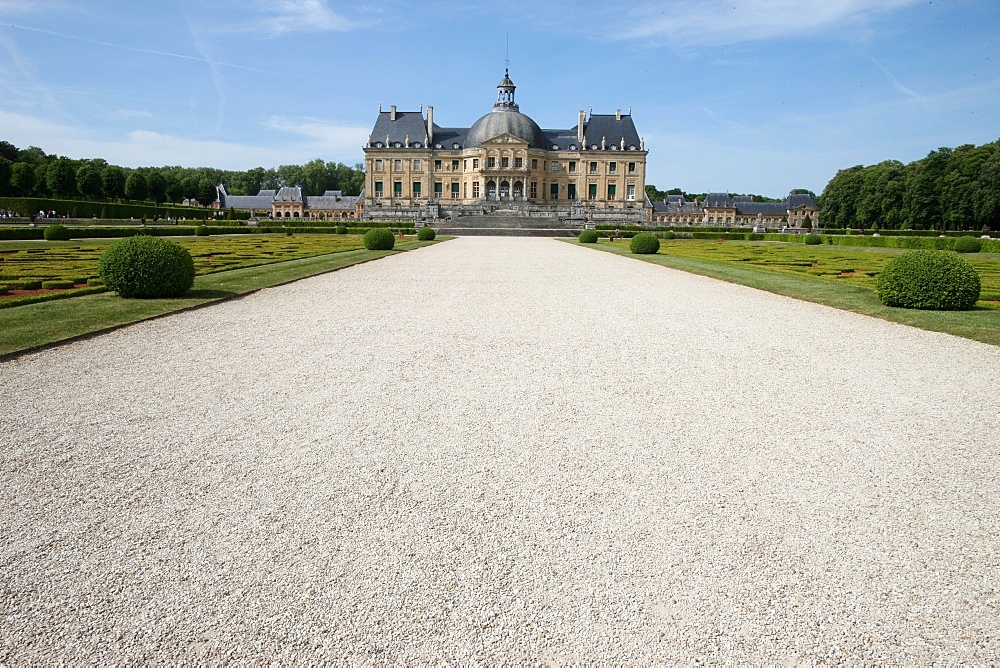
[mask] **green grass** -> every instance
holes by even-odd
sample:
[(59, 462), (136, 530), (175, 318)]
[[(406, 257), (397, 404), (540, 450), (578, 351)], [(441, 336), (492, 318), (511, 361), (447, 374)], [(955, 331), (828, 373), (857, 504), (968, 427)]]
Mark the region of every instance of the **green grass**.
[(350, 250), (201, 275), (196, 277), (192, 290), (185, 297), (173, 299), (123, 299), (109, 292), (25, 305), (0, 310), (0, 359), (21, 352), (179, 311), (200, 307), (213, 302), (387, 256), (442, 241), (440, 237), (432, 242), (403, 241), (397, 243), (393, 251)]
[[(994, 345), (1000, 345), (1000, 286), (1000, 254), (981, 254), (977, 257), (963, 256), (975, 266), (983, 281), (983, 297), (974, 310), (957, 312), (928, 311), (888, 307), (878, 301), (874, 287), (874, 275), (892, 258), (906, 251), (896, 249), (854, 248), (761, 242), (677, 240), (661, 242), (660, 252), (655, 255), (632, 255), (627, 240), (611, 243), (604, 240), (597, 244), (581, 245), (684, 271), (928, 330), (947, 333)], [(816, 271), (829, 266), (829, 272)], [(842, 274), (851, 269), (849, 277)]]

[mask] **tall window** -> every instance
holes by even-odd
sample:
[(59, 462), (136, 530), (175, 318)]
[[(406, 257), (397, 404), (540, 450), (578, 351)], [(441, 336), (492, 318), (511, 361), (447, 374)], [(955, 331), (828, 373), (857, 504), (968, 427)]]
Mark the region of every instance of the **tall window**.
[(440, 171), (442, 166), (442, 164), (441, 160), (435, 160), (434, 163), (434, 167), (435, 171)]
[(529, 193), (530, 193), (529, 197), (533, 199), (537, 197), (537, 182), (533, 181), (530, 182)]
[(487, 160), (487, 168), (495, 168), (496, 166), (496, 158), (494, 157), (488, 157)]
[(451, 164), (452, 168), (452, 171), (458, 171), (459, 169), (459, 161), (457, 160), (452, 160)]
[(607, 189), (607, 199), (610, 201), (614, 201), (616, 198), (616, 184), (608, 184)]
[(393, 197), (402, 197), (402, 181), (394, 181), (393, 186)]
[(375, 171), (379, 172), (383, 171), (383, 160), (381, 159), (376, 159), (375, 162)]
[(443, 185), (441, 181), (436, 181), (433, 187), (434, 193), (434, 197), (439, 199), (442, 197), (443, 189)]
[(477, 158), (473, 158), (473, 169), (479, 169), (479, 159)]
[(591, 183), (588, 187), (588, 198), (591, 200), (596, 200), (597, 196), (597, 183)]
[(375, 199), (381, 199), (383, 191), (383, 181), (375, 181), (374, 185), (375, 193)]
[(515, 158), (515, 167), (518, 168), (522, 168), (523, 166), (523, 158), (519, 157)]
[(568, 169), (569, 173), (576, 173), (576, 168), (577, 164), (576, 161), (569, 161), (568, 165)]
[(609, 174), (615, 174), (617, 171), (617, 162), (613, 161), (612, 161), (610, 162), (609, 163)]
[(396, 171), (402, 171), (402, 161), (401, 159), (397, 159), (393, 161), (393, 169)]
[(536, 171), (538, 167), (537, 163), (537, 159), (532, 159), (531, 162), (531, 169)]
[(636, 162), (629, 162), (628, 165), (628, 172), (633, 175), (636, 171)]
[(473, 184), (473, 198), (479, 198), (480, 196), (480, 182), (478, 181), (474, 181)]
[(510, 165), (510, 161), (509, 157), (503, 157), (501, 163), (503, 168), (508, 168)]
[(550, 200), (558, 200), (558, 183), (554, 183), (550, 185)]
[(421, 195), (421, 181), (414, 181), (412, 184), (412, 192), (414, 198), (419, 198)]
[(596, 161), (592, 161), (591, 163), (590, 161), (590, 173), (593, 174), (597, 174), (598, 172), (598, 167), (597, 169), (598, 164)]
[(559, 170), (559, 163), (556, 161), (552, 161), (551, 166), (551, 172), (556, 174)]
[(570, 201), (577, 200), (576, 186), (575, 182), (568, 184), (567, 197)]
[(628, 184), (626, 187), (626, 201), (635, 201), (635, 184)]
[(416, 171), (420, 171), (421, 169), (421, 160), (419, 159), (414, 159), (413, 162), (413, 170)]
[(453, 182), (451, 185), (451, 199), (459, 199), (460, 185), (458, 182)]

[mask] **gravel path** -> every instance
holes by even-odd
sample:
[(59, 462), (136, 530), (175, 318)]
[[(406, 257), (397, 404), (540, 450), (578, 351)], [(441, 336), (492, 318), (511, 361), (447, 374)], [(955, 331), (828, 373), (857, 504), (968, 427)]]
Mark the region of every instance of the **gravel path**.
[(463, 238), (0, 364), (0, 394), (5, 398), (0, 463), (0, 663), (273, 660), (281, 662), (418, 663), (885, 662), (1000, 663), (1000, 348), (837, 311), (546, 239)]

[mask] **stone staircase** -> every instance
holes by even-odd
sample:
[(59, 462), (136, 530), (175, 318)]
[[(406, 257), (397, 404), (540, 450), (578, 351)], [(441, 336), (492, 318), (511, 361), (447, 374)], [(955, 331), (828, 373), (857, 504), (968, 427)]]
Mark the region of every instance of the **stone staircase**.
[(534, 236), (557, 237), (576, 237), (584, 228), (584, 220), (561, 220), (555, 217), (524, 216), (514, 215), (494, 215), (461, 216), (428, 223), (433, 227), (438, 234), (453, 236)]

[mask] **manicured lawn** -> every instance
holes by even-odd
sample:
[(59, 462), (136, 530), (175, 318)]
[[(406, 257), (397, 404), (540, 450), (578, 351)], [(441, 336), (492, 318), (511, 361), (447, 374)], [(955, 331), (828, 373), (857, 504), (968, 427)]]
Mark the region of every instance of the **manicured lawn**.
[(434, 242), (398, 241), (393, 251), (368, 251), (362, 247), (289, 260), (282, 257), (269, 263), (198, 275), (192, 290), (183, 298), (151, 300), (120, 298), (109, 292), (79, 296), (0, 309), (0, 357), (178, 311), (199, 307), (221, 299), (232, 297), (405, 251), (437, 243), (444, 239), (440, 238)]
[(874, 277), (888, 261), (907, 251), (898, 249), (858, 248), (831, 246), (806, 246), (794, 243), (692, 240), (663, 240), (658, 255), (631, 255), (628, 239), (611, 243), (603, 240), (597, 244), (580, 245), (620, 254), (660, 265), (825, 305), (868, 315), (928, 330), (944, 332), (1000, 346), (1000, 254), (972, 254), (963, 256), (975, 267), (983, 283), (981, 298), (975, 310), (960, 312), (942, 312), (886, 307), (878, 301), (874, 287)]

